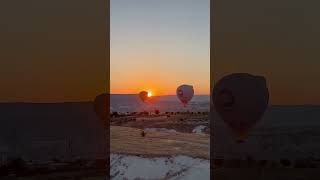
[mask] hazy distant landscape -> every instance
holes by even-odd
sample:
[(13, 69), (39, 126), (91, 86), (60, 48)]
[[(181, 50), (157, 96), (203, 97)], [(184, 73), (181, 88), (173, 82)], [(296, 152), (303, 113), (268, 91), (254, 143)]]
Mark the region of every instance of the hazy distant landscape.
[(216, 158), (245, 158), (250, 155), (253, 158), (257, 160), (266, 160), (275, 161), (279, 163), (280, 159), (289, 159), (294, 167), (294, 161), (300, 159), (313, 161), (313, 163), (319, 163), (320, 157), (320, 147), (317, 143), (320, 139), (320, 131), (319, 133), (320, 124), (319, 120), (320, 116), (320, 106), (271, 106), (266, 111), (262, 119), (250, 133), (248, 138), (244, 144), (238, 144), (234, 143), (230, 135), (230, 132), (224, 123), (214, 111), (213, 115), (215, 122), (213, 130), (214, 135), (210, 138), (213, 138), (215, 143), (213, 145)]
[[(178, 173), (177, 177), (191, 178), (198, 177), (195, 173), (199, 171), (209, 176), (210, 138), (214, 139), (214, 159), (245, 159), (249, 156), (258, 162), (266, 159), (269, 167), (282, 167), (281, 159), (286, 159), (290, 161), (290, 167), (320, 167), (320, 147), (315, 142), (320, 141), (319, 123), (320, 111), (320, 106), (270, 106), (261, 120), (249, 135), (247, 141), (241, 145), (234, 143), (230, 135), (230, 131), (216, 113), (212, 113), (214, 124), (212, 130), (214, 135), (210, 137), (210, 120), (208, 115), (209, 105), (209, 96), (196, 96), (185, 109), (174, 96), (157, 97), (146, 109), (135, 95), (111, 95), (111, 105), (114, 111), (118, 111), (122, 117), (111, 117), (111, 173), (117, 180), (126, 177), (139, 177), (140, 170), (135, 168), (138, 162), (141, 168), (151, 168), (149, 172), (156, 167), (159, 177), (165, 178), (165, 174), (171, 177)], [(21, 143), (21, 148), (17, 149), (16, 153), (22, 154), (26, 157), (39, 157), (49, 159), (50, 153), (40, 154), (32, 154), (31, 148), (37, 148), (36, 143), (46, 144), (47, 148), (54, 145), (56, 139), (63, 139), (73, 136), (79, 140), (79, 149), (86, 148), (99, 151), (97, 144), (83, 145), (84, 137), (80, 137), (78, 133), (85, 135), (91, 134), (95, 139), (93, 131), (99, 129), (92, 122), (99, 122), (93, 113), (91, 103), (81, 102), (83, 103), (35, 103), (1, 103), (2, 122), (6, 125), (1, 132), (2, 136), (1, 147), (15, 148), (12, 139), (17, 139), (16, 143)], [(155, 108), (161, 112), (147, 115), (139, 114), (145, 110), (152, 112)], [(224, 164), (226, 166), (233, 166), (238, 163), (232, 161)], [(39, 127), (38, 132), (31, 132), (31, 126)], [(55, 148), (65, 149), (66, 145), (62, 144)], [(76, 127), (73, 133), (66, 128)], [(56, 129), (62, 130), (66, 134), (57, 133)], [(145, 137), (140, 136), (142, 131), (146, 133)], [(124, 107), (134, 107), (131, 109), (121, 109)], [(50, 151), (53, 156), (56, 152), (52, 151), (53, 146)], [(16, 136), (17, 130), (21, 136)], [(49, 137), (44, 137), (45, 133)], [(133, 111), (137, 114), (132, 115)], [(39, 140), (38, 135), (42, 136)], [(47, 119), (50, 124), (46, 123)]]
[[(0, 177), (10, 175), (30, 177), (38, 177), (41, 179), (53, 178), (57, 176), (66, 177), (77, 175), (85, 177), (96, 176), (105, 177), (105, 166), (98, 165), (96, 162), (100, 162), (106, 159), (106, 139), (105, 130), (100, 119), (95, 114), (92, 102), (71, 102), (67, 103), (0, 103), (1, 126), (0, 137)], [(47, 177), (40, 177), (42, 175)]]
[[(312, 146), (312, 142), (320, 140), (320, 133), (318, 130), (320, 127), (320, 106), (270, 106), (265, 113), (262, 119), (253, 130), (250, 134), (248, 141), (254, 148), (241, 148), (244, 150), (246, 149), (251, 152), (254, 150), (257, 151), (254, 156), (257, 158), (267, 158), (271, 159), (288, 158), (294, 159), (297, 158), (320, 158), (320, 146), (318, 147)], [(170, 112), (186, 111), (195, 112), (208, 112), (210, 108), (209, 96), (195, 96), (187, 108), (183, 107), (175, 96), (167, 96), (157, 97), (157, 100), (152, 104), (145, 106), (141, 103), (136, 95), (111, 95), (111, 106), (113, 111), (125, 112), (139, 112), (145, 109), (151, 111), (157, 108), (161, 113)], [(213, 138), (218, 138), (216, 142), (216, 153), (225, 156), (227, 151), (241, 156), (241, 152), (232, 152), (230, 146), (236, 146), (236, 144), (232, 143), (232, 139), (230, 136), (230, 131), (225, 124), (215, 112), (211, 113), (215, 123), (213, 131), (217, 135)], [(223, 142), (219, 142), (221, 137)]]
[(210, 108), (210, 95), (195, 95), (188, 106), (184, 107), (176, 96), (177, 95), (162, 96), (158, 96), (154, 97), (153, 101), (149, 103), (143, 103), (136, 94), (132, 94), (124, 95), (115, 94), (110, 96), (110, 105), (111, 111), (117, 111), (121, 113), (132, 112), (137, 112), (146, 110), (148, 111), (152, 111), (156, 109), (162, 112), (176, 112), (180, 111), (182, 112), (186, 111), (197, 112), (209, 112)]
[(174, 179), (178, 178), (189, 179), (200, 178), (205, 179), (209, 179), (210, 171), (210, 141), (209, 111), (210, 109), (209, 96), (195, 96), (185, 108), (176, 96), (162, 96), (154, 97), (147, 102), (142, 102), (137, 95), (111, 95), (111, 128), (110, 138), (111, 142), (111, 177), (114, 179), (133, 179), (137, 178), (144, 179)]
[[(285, 180), (298, 179), (317, 179), (320, 165), (320, 146), (318, 142), (320, 141), (320, 131), (319, 133), (320, 124), (319, 120), (320, 116), (320, 106), (273, 106), (268, 108), (262, 119), (250, 133), (248, 138), (244, 143), (240, 144), (235, 143), (231, 136), (231, 132), (226, 126), (224, 122), (219, 118), (215, 112), (213, 113), (214, 125), (212, 130), (214, 135), (209, 138), (213, 138), (213, 168), (215, 169), (214, 178), (231, 179), (235, 178), (244, 180), (261, 178), (268, 179), (278, 179)], [(310, 177), (311, 173), (315, 176)]]

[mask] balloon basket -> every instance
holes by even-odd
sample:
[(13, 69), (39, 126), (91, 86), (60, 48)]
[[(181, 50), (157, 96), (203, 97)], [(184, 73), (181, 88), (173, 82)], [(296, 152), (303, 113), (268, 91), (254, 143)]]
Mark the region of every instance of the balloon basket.
[(236, 143), (240, 144), (245, 143), (247, 138), (248, 138), (248, 132), (239, 132), (237, 133), (233, 133), (234, 138)]
[(245, 140), (238, 139), (234, 140), (236, 141), (236, 143), (240, 144), (245, 143)]

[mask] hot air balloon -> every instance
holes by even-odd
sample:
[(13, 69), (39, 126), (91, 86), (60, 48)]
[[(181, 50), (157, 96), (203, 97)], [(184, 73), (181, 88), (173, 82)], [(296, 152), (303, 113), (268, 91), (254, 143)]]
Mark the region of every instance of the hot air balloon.
[(148, 92), (145, 91), (141, 91), (139, 94), (140, 99), (144, 102), (148, 99)]
[(106, 122), (107, 119), (109, 114), (108, 104), (109, 102), (109, 96), (105, 93), (103, 94), (101, 94), (95, 97), (94, 102), (94, 110), (97, 116), (104, 122)]
[(194, 92), (193, 86), (189, 85), (182, 85), (178, 87), (176, 91), (177, 95), (177, 96), (182, 103), (186, 106), (191, 99), (193, 98)]
[[(104, 93), (95, 97), (93, 104), (94, 108), (94, 110), (96, 114), (102, 122), (102, 125), (105, 129), (105, 139), (108, 141), (110, 140), (110, 130), (108, 121), (110, 109), (108, 109), (108, 106), (110, 98), (109, 94), (105, 93)], [(106, 167), (107, 164), (110, 164), (110, 161), (109, 156), (106, 156), (106, 158), (98, 159), (96, 160), (96, 164), (100, 167)], [(103, 146), (102, 149), (104, 152), (104, 154), (108, 154), (111, 152), (107, 151), (110, 149), (106, 147), (108, 146)], [(110, 142), (107, 142), (108, 145)], [(104, 143), (103, 143), (104, 145), (106, 144)]]
[(237, 142), (243, 142), (247, 137), (249, 132), (262, 117), (268, 105), (269, 98), (269, 94), (265, 77), (260, 76), (256, 76), (245, 73), (234, 73), (236, 74), (227, 75), (217, 82), (213, 90), (212, 97), (213, 104), (215, 109), (224, 121), (231, 129), (235, 137)]

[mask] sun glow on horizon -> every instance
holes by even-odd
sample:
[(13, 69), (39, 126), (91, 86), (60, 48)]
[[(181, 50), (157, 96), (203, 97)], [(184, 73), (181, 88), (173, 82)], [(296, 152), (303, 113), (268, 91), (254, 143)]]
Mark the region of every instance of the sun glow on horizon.
[(148, 92), (148, 96), (147, 94), (148, 97), (152, 97), (152, 92)]

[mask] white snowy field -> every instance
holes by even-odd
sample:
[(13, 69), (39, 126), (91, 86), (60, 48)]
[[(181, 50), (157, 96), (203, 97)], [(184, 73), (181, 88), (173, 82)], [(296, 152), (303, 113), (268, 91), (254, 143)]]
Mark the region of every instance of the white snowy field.
[(177, 132), (177, 131), (173, 129), (159, 128), (144, 128), (144, 131), (147, 132), (173, 132), (173, 133)]
[(203, 134), (205, 129), (206, 128), (208, 127), (201, 125), (200, 125), (196, 127), (195, 127), (192, 132), (194, 133)]
[[(144, 131), (149, 132), (173, 132), (173, 133), (177, 132), (177, 131), (173, 129), (161, 128), (144, 128)], [(207, 127), (208, 126), (200, 125), (198, 126), (196, 126), (192, 131), (192, 133), (203, 134), (204, 134), (205, 127), (206, 129)]]
[(194, 158), (186, 156), (157, 157), (142, 157), (129, 155), (115, 154), (110, 154), (110, 175), (113, 180), (133, 180), (137, 179), (142, 180), (146, 179), (151, 180), (157, 180), (161, 179), (174, 180), (182, 179), (187, 180), (196, 180), (194, 179), (209, 180), (210, 178), (210, 161), (204, 159)]

